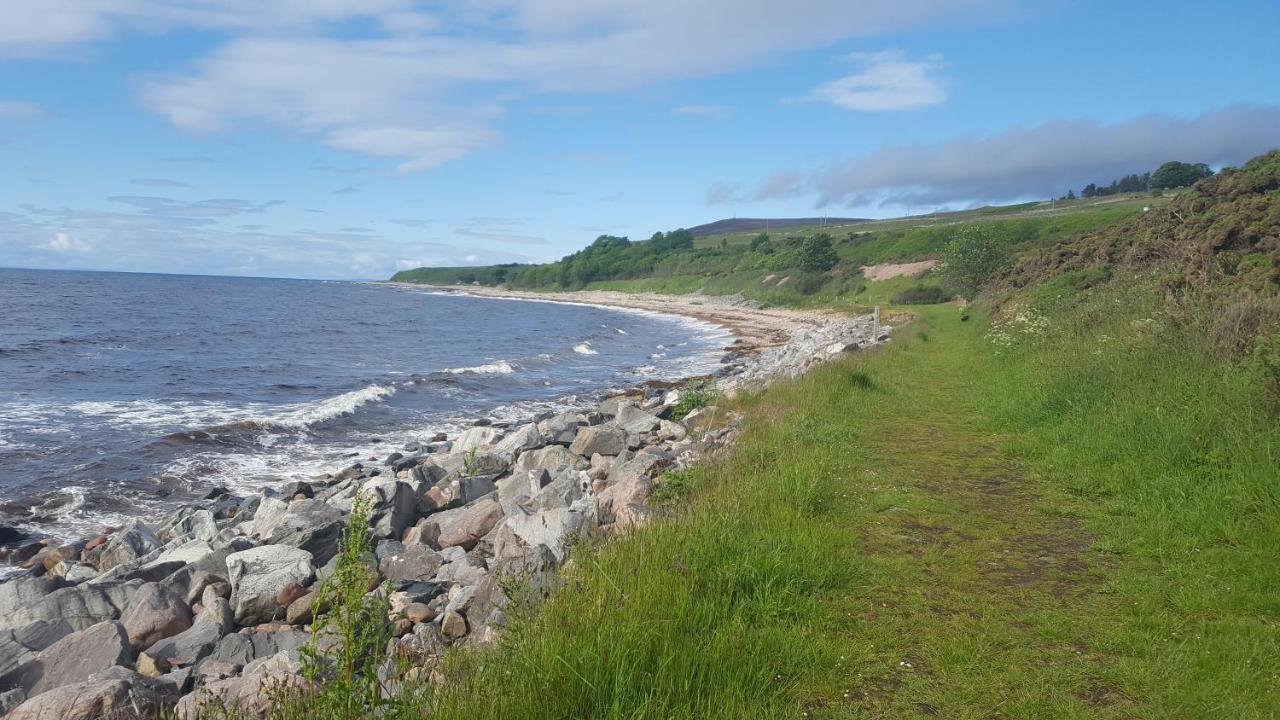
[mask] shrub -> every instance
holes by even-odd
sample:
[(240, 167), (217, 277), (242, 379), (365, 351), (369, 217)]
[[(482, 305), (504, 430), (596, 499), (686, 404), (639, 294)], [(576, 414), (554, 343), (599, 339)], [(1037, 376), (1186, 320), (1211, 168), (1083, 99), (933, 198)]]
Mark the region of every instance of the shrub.
[(945, 246), (943, 262), (940, 267), (940, 274), (948, 284), (967, 296), (972, 297), (985, 282), (1010, 263), (1011, 259), (1007, 250), (990, 229), (982, 225), (972, 225), (959, 230), (954, 238)]
[(908, 305), (915, 304), (938, 304), (948, 302), (953, 294), (938, 286), (917, 285), (893, 296), (891, 300), (892, 304)]
[(839, 262), (839, 258), (834, 249), (830, 235), (823, 233), (818, 233), (804, 240), (801, 244), (797, 256), (799, 268), (807, 272), (821, 273), (831, 269)]

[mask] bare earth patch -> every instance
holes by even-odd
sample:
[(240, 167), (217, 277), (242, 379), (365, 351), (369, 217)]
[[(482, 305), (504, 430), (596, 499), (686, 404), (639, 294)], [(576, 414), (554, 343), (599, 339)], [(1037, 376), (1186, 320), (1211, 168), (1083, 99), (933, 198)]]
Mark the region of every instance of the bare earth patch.
[(936, 264), (936, 260), (925, 260), (920, 262), (897, 264), (881, 264), (869, 266), (864, 266), (860, 268), (864, 276), (871, 281), (881, 281), (903, 276), (914, 277), (921, 275), (934, 268)]

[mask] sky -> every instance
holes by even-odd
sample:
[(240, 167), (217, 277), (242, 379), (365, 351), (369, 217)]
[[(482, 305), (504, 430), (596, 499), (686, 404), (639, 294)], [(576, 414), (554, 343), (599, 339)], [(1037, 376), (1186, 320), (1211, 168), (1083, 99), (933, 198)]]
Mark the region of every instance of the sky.
[(383, 278), (406, 267), (552, 261), (607, 233), (635, 238), (727, 217), (885, 217), (1051, 197), (1175, 160), (1231, 166), (1280, 145), (1280, 3), (1270, 0), (1136, 2), (1125, 0), (590, 0), (0, 0), (0, 266), (346, 279)]

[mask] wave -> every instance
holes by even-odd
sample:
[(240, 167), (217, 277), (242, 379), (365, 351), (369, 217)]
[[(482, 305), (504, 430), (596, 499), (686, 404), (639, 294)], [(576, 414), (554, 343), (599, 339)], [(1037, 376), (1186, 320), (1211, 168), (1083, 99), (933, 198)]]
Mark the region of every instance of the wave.
[(397, 392), (393, 386), (370, 385), (363, 388), (318, 401), (302, 405), (281, 415), (259, 419), (258, 423), (265, 426), (293, 429), (304, 429), (313, 425), (338, 417), (351, 414), (365, 404), (381, 401)]
[(498, 362), (467, 367), (451, 368), (442, 371), (451, 374), (511, 374), (515, 372), (515, 367), (506, 361), (498, 361)]
[(576, 353), (584, 355), (597, 355), (598, 351), (592, 348), (590, 342), (583, 342), (574, 346), (573, 350)]

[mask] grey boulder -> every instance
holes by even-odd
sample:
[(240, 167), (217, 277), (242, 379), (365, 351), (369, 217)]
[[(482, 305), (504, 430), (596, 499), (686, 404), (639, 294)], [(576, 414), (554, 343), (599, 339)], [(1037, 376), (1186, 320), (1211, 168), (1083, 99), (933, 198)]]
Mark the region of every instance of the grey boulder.
[(275, 602), (276, 594), (284, 584), (292, 582), (304, 587), (315, 577), (311, 553), (301, 549), (280, 545), (268, 545), (230, 554), (226, 561), (232, 592), (231, 604), (235, 622), (241, 626), (270, 620), (283, 610)]

